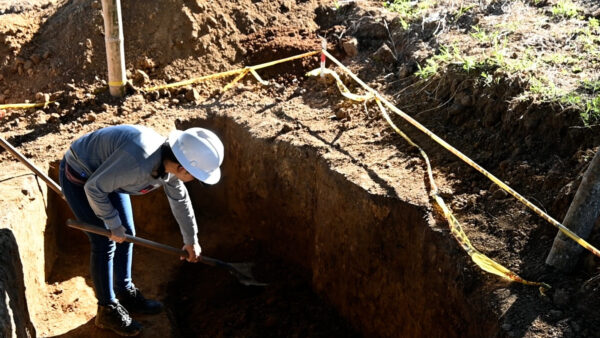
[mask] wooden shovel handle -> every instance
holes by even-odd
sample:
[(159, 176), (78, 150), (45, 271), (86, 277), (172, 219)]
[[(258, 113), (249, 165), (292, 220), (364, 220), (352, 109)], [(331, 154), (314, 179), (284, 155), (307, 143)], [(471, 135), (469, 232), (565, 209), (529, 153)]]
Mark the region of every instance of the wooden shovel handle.
[[(181, 257), (188, 257), (187, 251), (149, 240), (125, 234), (126, 241), (169, 254), (174, 255)], [(109, 230), (78, 221), (72, 219), (68, 219), (66, 223), (70, 227), (100, 235), (110, 237), (111, 233)]]
[[(142, 238), (125, 234), (125, 241), (140, 245), (152, 249), (168, 254), (186, 258), (188, 257), (187, 251), (156, 242)], [(70, 227), (84, 231), (108, 237), (112, 235), (109, 230), (71, 219), (68, 219), (66, 223)], [(222, 267), (229, 269), (234, 269), (231, 264), (217, 259), (202, 255), (200, 261), (206, 265)]]

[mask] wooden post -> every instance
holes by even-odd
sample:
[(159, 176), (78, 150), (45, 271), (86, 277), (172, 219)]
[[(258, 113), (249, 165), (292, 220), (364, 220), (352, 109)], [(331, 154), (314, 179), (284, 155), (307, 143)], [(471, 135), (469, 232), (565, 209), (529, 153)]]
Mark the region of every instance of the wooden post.
[(108, 70), (108, 83), (111, 96), (123, 96), (125, 92), (125, 84), (127, 80), (126, 76), (124, 50), (124, 39), (122, 25), (120, 0), (102, 0), (102, 6), (105, 31), (105, 40), (107, 60)]
[[(582, 238), (587, 239), (600, 213), (600, 149), (594, 157), (584, 175), (582, 181), (570, 206), (563, 222), (563, 225), (571, 230)], [(568, 272), (574, 267), (583, 248), (561, 232), (559, 232), (555, 238), (552, 248), (546, 260), (546, 264), (552, 266), (561, 271)]]

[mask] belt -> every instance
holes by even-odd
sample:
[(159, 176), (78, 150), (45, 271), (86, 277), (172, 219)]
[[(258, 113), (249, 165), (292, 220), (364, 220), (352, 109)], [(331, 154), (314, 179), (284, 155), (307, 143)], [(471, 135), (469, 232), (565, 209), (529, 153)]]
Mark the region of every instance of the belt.
[(78, 173), (74, 170), (65, 162), (65, 175), (67, 179), (68, 180), (72, 183), (74, 184), (83, 186), (87, 180), (87, 178)]

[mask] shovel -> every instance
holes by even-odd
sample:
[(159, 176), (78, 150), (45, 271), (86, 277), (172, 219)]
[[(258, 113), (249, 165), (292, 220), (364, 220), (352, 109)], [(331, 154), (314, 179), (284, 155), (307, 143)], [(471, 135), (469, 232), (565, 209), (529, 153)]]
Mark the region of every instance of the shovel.
[[(201, 262), (208, 265), (227, 269), (230, 273), (236, 277), (241, 284), (249, 286), (267, 286), (268, 284), (259, 282), (254, 279), (251, 273), (252, 263), (230, 263), (205, 256), (201, 256)], [(46, 175), (7, 141), (0, 136), (0, 145), (14, 156), (37, 175), (44, 180), (46, 184), (58, 194), (61, 198), (65, 199), (60, 186)], [(126, 235), (126, 241), (127, 241), (163, 252), (181, 257), (187, 257), (187, 252), (182, 250), (159, 243), (144, 239)], [(71, 227), (109, 237), (111, 235), (109, 230), (104, 229), (80, 222), (72, 220), (68, 220), (67, 225)]]
[[(210, 266), (223, 268), (229, 271), (232, 275), (236, 277), (241, 284), (248, 286), (267, 286), (268, 284), (259, 282), (255, 280), (251, 273), (252, 263), (230, 263), (202, 255), (200, 261), (205, 264)], [(126, 234), (126, 241), (159, 251), (165, 253), (182, 257), (187, 257), (188, 255), (187, 251), (149, 240), (143, 238), (131, 236)], [(66, 224), (70, 227), (108, 237), (111, 237), (111, 232), (108, 230), (82, 222), (70, 219), (68, 219)]]

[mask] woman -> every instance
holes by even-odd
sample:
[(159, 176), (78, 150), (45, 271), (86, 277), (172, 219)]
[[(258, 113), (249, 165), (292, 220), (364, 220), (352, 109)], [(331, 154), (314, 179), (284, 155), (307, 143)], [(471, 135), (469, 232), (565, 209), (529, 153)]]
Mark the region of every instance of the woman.
[(132, 282), (131, 271), (133, 243), (124, 242), (125, 234), (136, 236), (130, 199), (129, 195), (145, 194), (163, 185), (173, 214), (179, 225), (183, 237), (184, 249), (188, 254), (188, 262), (196, 262), (200, 259), (201, 249), (197, 239), (197, 227), (194, 212), (184, 182), (190, 182), (195, 178), (207, 184), (216, 184), (220, 178), (220, 166), (223, 160), (224, 148), (219, 138), (211, 131), (201, 128), (192, 128), (185, 131), (174, 130), (167, 138), (144, 126), (122, 125), (104, 128), (85, 135), (73, 142), (60, 164), (59, 177), (63, 192), (70, 207), (78, 220), (111, 230), (110, 238), (88, 233), (91, 245), (91, 274), (98, 303), (98, 309), (95, 321), (96, 326), (112, 330), (121, 335), (137, 335), (142, 329), (141, 325), (129, 316), (129, 312), (152, 314), (162, 311), (162, 304), (158, 301), (146, 299)]

